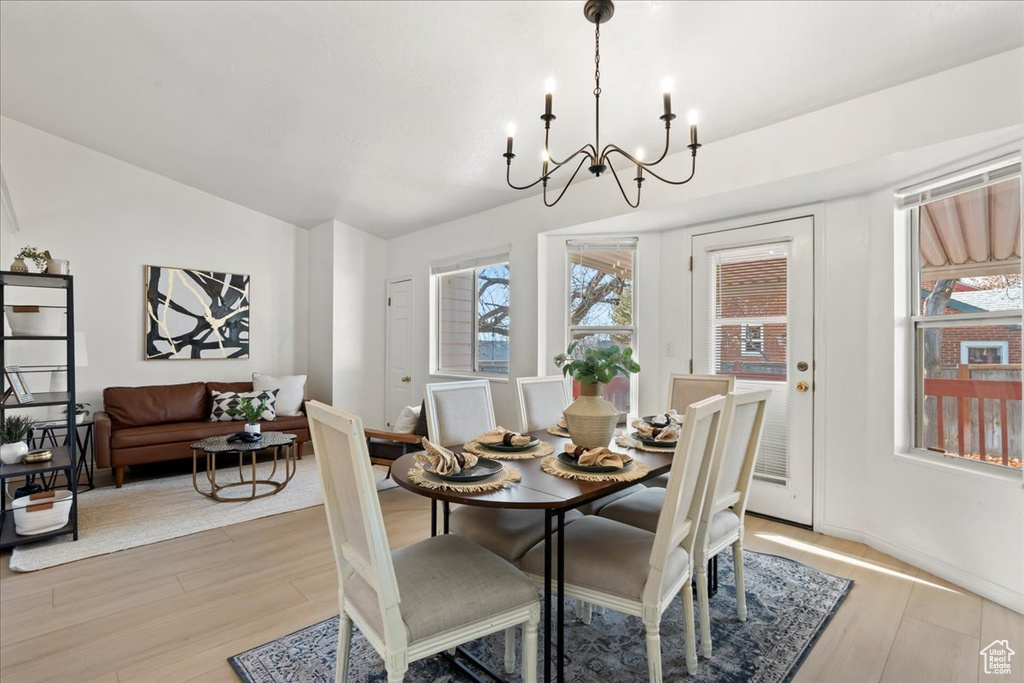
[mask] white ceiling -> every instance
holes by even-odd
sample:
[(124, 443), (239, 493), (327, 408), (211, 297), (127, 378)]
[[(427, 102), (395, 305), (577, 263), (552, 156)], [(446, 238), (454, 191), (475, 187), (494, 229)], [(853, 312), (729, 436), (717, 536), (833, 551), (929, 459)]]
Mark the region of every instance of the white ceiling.
[[(399, 235), (519, 199), (504, 183), (505, 124), (518, 123), (514, 180), (539, 172), (544, 79), (557, 78), (552, 146), (557, 157), (592, 138), (593, 28), (582, 16), (582, 2), (29, 2), (6, 0), (0, 6), (0, 114), (305, 228), (333, 218), (384, 237)], [(602, 130), (608, 141), (653, 153), (662, 139), (660, 85), (667, 74), (675, 83), (673, 102), (680, 115), (693, 105), (701, 110), (702, 142), (724, 138), (1023, 45), (1024, 2), (620, 2), (602, 34)], [(672, 147), (683, 149), (683, 134)]]

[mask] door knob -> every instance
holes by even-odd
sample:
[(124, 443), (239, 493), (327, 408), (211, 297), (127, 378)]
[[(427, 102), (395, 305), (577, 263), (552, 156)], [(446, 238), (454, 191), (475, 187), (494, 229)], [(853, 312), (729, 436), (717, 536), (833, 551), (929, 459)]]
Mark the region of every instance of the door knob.
[(802, 393), (808, 391), (810, 387), (808, 383), (804, 381), (797, 382), (796, 388), (797, 392), (801, 392)]
[(411, 377), (407, 375), (401, 378), (401, 382), (405, 383), (409, 383), (411, 381)]

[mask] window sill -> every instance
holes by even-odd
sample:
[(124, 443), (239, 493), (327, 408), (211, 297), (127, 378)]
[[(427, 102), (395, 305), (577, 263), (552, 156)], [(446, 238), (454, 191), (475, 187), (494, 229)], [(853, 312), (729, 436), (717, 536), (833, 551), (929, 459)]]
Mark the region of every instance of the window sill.
[(510, 380), (508, 375), (497, 375), (486, 373), (471, 373), (473, 372), (460, 373), (449, 371), (435, 371), (430, 373), (430, 378), (445, 378), (467, 380), (475, 380), (484, 379), (492, 382), (501, 383), (509, 383)]
[(964, 473), (982, 478), (1003, 481), (1024, 486), (1024, 477), (1021, 470), (1010, 469), (962, 458), (958, 456), (941, 454), (913, 449), (909, 449), (894, 454), (898, 459), (923, 466)]

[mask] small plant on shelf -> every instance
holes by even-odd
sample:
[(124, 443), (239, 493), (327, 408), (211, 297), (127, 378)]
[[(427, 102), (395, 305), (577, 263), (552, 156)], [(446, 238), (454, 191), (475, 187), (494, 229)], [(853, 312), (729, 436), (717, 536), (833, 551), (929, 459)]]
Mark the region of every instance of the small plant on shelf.
[[(76, 403), (75, 408), (76, 422), (80, 424), (90, 413), (89, 407), (92, 405), (89, 403)], [(66, 408), (64, 412), (66, 415)]]
[(32, 429), (34, 421), (26, 415), (11, 415), (5, 417), (0, 428), (0, 443), (7, 444), (12, 444), (25, 441)]
[(31, 246), (27, 246), (22, 248), (15, 258), (18, 259), (28, 259), (33, 261), (40, 272), (45, 272), (47, 266), (48, 252), (43, 252)]

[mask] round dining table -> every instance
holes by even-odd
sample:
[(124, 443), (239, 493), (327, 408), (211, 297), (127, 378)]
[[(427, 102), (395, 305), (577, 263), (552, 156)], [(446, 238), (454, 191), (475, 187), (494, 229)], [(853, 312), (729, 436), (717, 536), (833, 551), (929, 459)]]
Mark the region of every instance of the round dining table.
[[(564, 548), (562, 544), (552, 544), (552, 538), (564, 528), (565, 514), (571, 510), (670, 471), (673, 453), (652, 452), (618, 446), (614, 442), (608, 445), (613, 450), (626, 453), (649, 467), (649, 472), (641, 478), (628, 481), (611, 481), (599, 482), (568, 479), (549, 474), (540, 467), (543, 457), (506, 461), (522, 473), (522, 480), (494, 491), (470, 493), (460, 491), (428, 489), (418, 486), (409, 479), (409, 471), (416, 466), (415, 453), (404, 454), (394, 462), (391, 470), (393, 479), (403, 488), (431, 499), (431, 535), (439, 533), (437, 503), (442, 504), (441, 533), (448, 533), (448, 514), (451, 504), (498, 508), (545, 510), (544, 616), (544, 680), (550, 682), (552, 678), (552, 645), (556, 651), (554, 673), (557, 683), (564, 682)], [(552, 444), (556, 455), (570, 439), (541, 430), (528, 435)], [(469, 657), (498, 680), (502, 680), (475, 658)], [(555, 644), (552, 643), (552, 620), (555, 624)], [(457, 452), (463, 450), (461, 445), (447, 447)], [(553, 552), (558, 555), (552, 574)], [(553, 597), (557, 602), (553, 613), (551, 603)]]

